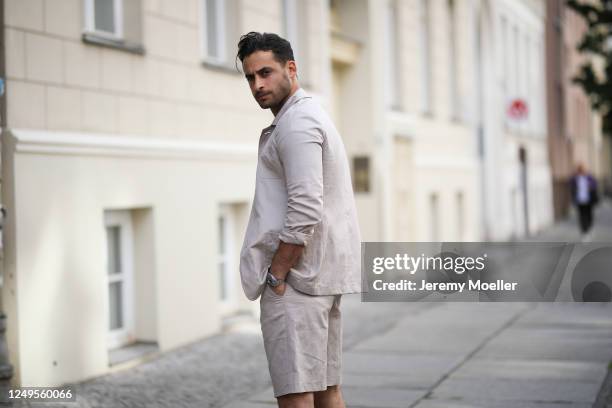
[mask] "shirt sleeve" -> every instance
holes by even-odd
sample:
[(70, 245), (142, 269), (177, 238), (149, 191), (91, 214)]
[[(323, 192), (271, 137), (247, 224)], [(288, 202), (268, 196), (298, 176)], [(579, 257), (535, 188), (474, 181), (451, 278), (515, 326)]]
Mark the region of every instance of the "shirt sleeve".
[(283, 242), (306, 246), (312, 237), (316, 225), (321, 221), (323, 208), (323, 172), (322, 157), (324, 137), (321, 127), (314, 118), (302, 112), (298, 112), (290, 118), (288, 125), (288, 131), (282, 133), (277, 140), (277, 147), (284, 173), (288, 198), (287, 199), (287, 210), (282, 231), (279, 236)]

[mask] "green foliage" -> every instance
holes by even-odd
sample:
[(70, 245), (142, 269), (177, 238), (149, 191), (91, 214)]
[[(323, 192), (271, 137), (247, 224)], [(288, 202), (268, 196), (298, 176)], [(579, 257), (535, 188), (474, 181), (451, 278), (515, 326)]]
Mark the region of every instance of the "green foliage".
[(577, 48), (581, 53), (593, 56), (601, 60), (603, 69), (598, 72), (594, 67), (591, 58), (580, 67), (578, 74), (572, 80), (581, 86), (590, 99), (592, 107), (602, 115), (603, 132), (608, 135), (612, 135), (612, 0), (568, 0), (566, 4), (587, 22), (587, 30)]

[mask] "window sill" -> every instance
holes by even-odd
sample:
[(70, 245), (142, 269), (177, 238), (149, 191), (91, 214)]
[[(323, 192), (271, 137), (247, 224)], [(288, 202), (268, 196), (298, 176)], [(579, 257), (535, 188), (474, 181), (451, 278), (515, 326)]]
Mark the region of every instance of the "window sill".
[(387, 112), (397, 114), (402, 114), (407, 113), (403, 110), (402, 106), (396, 105), (390, 105), (392, 106), (387, 106)]
[(139, 44), (132, 43), (121, 40), (117, 40), (113, 39), (105, 38), (95, 34), (89, 33), (83, 33), (82, 38), (83, 42), (89, 44), (101, 46), (115, 49), (139, 55), (145, 55), (145, 50), (143, 46)]
[(202, 60), (201, 65), (205, 68), (207, 68), (213, 70), (230, 74), (238, 75), (242, 74), (236, 68), (231, 66), (227, 64), (216, 62), (208, 60)]
[(129, 362), (140, 361), (144, 361), (149, 357), (156, 356), (159, 352), (159, 345), (155, 342), (151, 342), (137, 341), (137, 342), (115, 349), (109, 351), (109, 366), (114, 367), (123, 365)]

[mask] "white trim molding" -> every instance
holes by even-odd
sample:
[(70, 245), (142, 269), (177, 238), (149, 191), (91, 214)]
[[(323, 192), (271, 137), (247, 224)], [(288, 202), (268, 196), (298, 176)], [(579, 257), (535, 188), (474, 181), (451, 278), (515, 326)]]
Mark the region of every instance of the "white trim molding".
[(241, 143), (209, 142), (194, 140), (180, 140), (152, 137), (138, 137), (129, 135), (70, 132), (24, 129), (7, 129), (15, 140), (15, 153), (97, 156), (132, 157), (171, 159), (189, 159), (194, 160), (205, 159), (232, 160), (255, 159), (257, 154), (256, 144)]

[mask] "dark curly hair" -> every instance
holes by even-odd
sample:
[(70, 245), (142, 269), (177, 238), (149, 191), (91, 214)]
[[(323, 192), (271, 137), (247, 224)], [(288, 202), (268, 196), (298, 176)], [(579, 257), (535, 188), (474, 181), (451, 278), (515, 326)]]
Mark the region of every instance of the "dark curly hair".
[[(287, 61), (294, 60), (294, 54), (290, 42), (276, 34), (272, 33), (261, 33), (252, 31), (241, 36), (238, 43), (238, 52), (236, 58), (243, 62), (246, 57), (257, 51), (272, 51), (275, 59), (279, 62), (284, 65)], [(237, 65), (236, 61), (236, 68), (238, 69)]]

